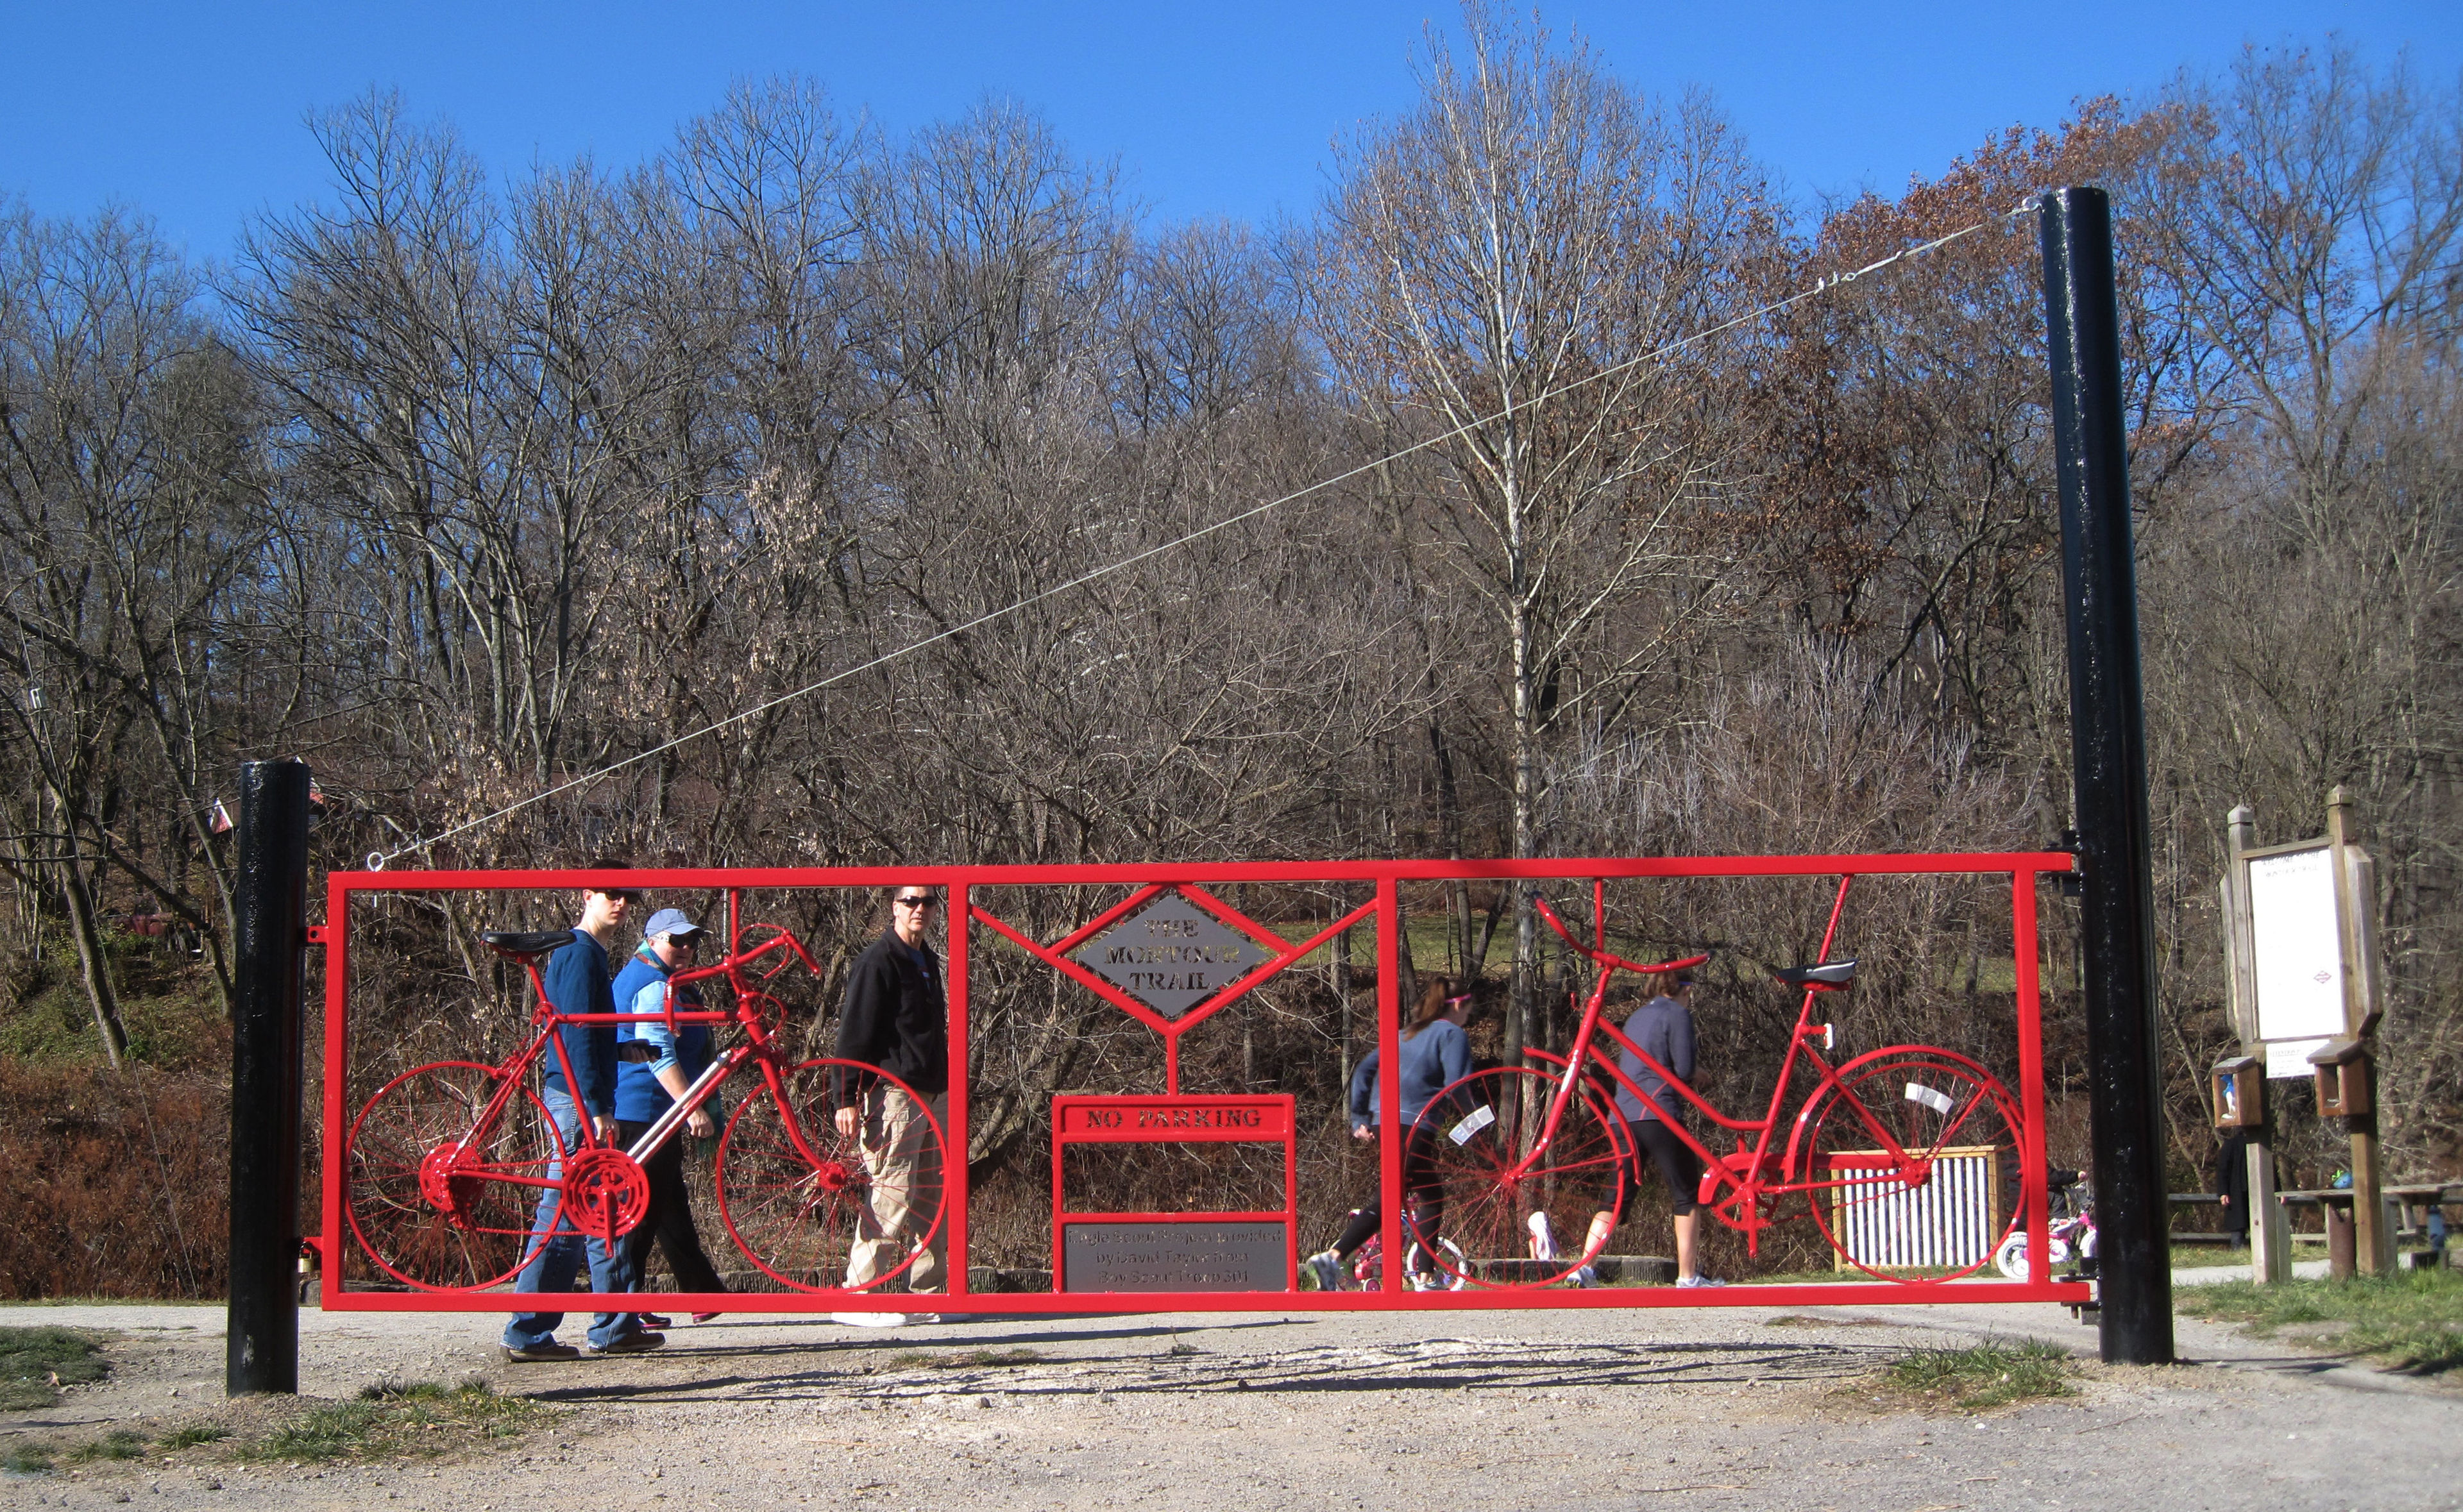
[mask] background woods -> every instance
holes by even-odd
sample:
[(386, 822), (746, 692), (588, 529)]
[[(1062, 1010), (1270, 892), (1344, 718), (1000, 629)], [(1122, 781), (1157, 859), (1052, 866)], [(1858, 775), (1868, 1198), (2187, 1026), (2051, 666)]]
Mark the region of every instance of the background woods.
[[(243, 759), (301, 754), (322, 786), (318, 864), (349, 867), (619, 761), (630, 766), (403, 858), (403, 864), (556, 865), (609, 852), (699, 864), (2035, 848), (2067, 825), (2065, 710), (2037, 258), (2026, 196), (2060, 183), (2111, 186), (2121, 227), (2177, 1184), (2203, 1181), (2200, 1070), (2230, 1038), (2214, 898), (2225, 810), (2250, 802), (2271, 840), (2320, 828), (2326, 787), (2352, 786), (2386, 886), (2387, 1139), (2399, 1169), (2452, 1171), (2463, 1133), (2458, 486), (2463, 487), (2463, 115), (2452, 88), (2330, 51), (2261, 54), (2139, 102), (2087, 101), (2058, 132), (2013, 132), (1898, 196), (1793, 205), (1709, 98), (1643, 96), (1579, 44), (1481, 14), (1460, 53), (1430, 46), (1415, 108), (1340, 143), (1322, 205), (1287, 226), (1159, 225), (1030, 112), (1004, 103), (894, 138), (795, 78), (742, 87), (651, 162), (490, 175), (444, 126), (379, 95), (318, 119), (331, 192), (256, 222), (231, 267), (192, 267), (127, 209), (67, 225), (0, 212), (0, 511), (20, 555), (0, 590), (0, 1078), (22, 1087), (0, 1138), (24, 1154), (0, 1206), (117, 1215), (161, 1267), (1, 1224), (0, 1288), (212, 1290), (220, 1224), (182, 1205), (217, 1182), (228, 847), (216, 808)], [(1153, 1044), (1014, 961), (978, 982), (978, 1178), (1036, 1171), (1051, 1091), (1134, 1083)], [(1850, 916), (1871, 974), (1852, 1031), (1996, 1048), (1988, 1026), (2011, 987), (2009, 923), (1984, 894), (1907, 889)], [(1755, 971), (1814, 948), (1822, 899), (1700, 889), (1624, 900), (1639, 937), (1724, 947), (1704, 1025), (1737, 1101), (1783, 1024)], [(1366, 954), (1315, 967), (1190, 1040), (1191, 1085), (1304, 1091), (1322, 1112), (1367, 1040)], [(1562, 1039), (1569, 982), (1548, 940), (1502, 889), (1415, 894), (1407, 969), (1493, 978), (1492, 1054)], [(403, 1047), (477, 1054), (515, 1010), (507, 982), (469, 953), (469, 903), (443, 898), (382, 922), (401, 973), (360, 1010)], [(2075, 1052), (2065, 905), (2045, 903), (2054, 1070)], [(1768, 313), (1815, 281), (1980, 222), (1985, 230)], [(879, 925), (866, 908), (805, 902), (823, 959)], [(1101, 901), (1041, 895), (1004, 916), (1055, 936)], [(1248, 902), (1296, 922), (1352, 907), (1331, 888)], [(1333, 1201), (1349, 1171), (1339, 1134), (1313, 1156)]]

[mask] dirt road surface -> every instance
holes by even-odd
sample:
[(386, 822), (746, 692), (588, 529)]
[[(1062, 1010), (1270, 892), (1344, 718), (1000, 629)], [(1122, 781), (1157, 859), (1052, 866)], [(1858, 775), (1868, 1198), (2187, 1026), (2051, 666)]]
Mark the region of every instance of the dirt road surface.
[[(2181, 1367), (2138, 1370), (2093, 1365), (2094, 1332), (2056, 1307), (1974, 1307), (1428, 1315), (1183, 1315), (990, 1320), (866, 1331), (812, 1321), (736, 1319), (676, 1328), (657, 1354), (515, 1366), (496, 1354), (496, 1320), (474, 1316), (303, 1312), (303, 1393), (345, 1399), (376, 1381), (483, 1379), (562, 1408), (549, 1427), (497, 1446), (468, 1446), (441, 1458), (334, 1466), (238, 1463), (220, 1446), (0, 1480), (0, 1504), (430, 1512), (835, 1506), (883, 1512), (1120, 1507), (1155, 1509), (1716, 1507), (1942, 1512), (2012, 1508), (2301, 1509), (2463, 1507), (2463, 1393), (2180, 1320)], [(221, 1309), (132, 1306), (0, 1308), (0, 1322), (114, 1329), (113, 1375), (46, 1410), (0, 1415), (0, 1443), (71, 1442), (123, 1424), (150, 1434), (223, 1415)], [(2081, 1354), (2080, 1395), (1973, 1415), (1924, 1411), (1869, 1386), (1872, 1372), (1907, 1348), (2034, 1336)]]

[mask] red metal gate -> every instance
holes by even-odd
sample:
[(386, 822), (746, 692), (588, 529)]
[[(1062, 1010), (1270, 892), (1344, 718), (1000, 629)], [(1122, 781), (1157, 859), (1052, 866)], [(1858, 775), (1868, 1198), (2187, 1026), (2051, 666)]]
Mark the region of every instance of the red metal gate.
[[(332, 874), (325, 922), (311, 938), (327, 948), (321, 1296), (326, 1308), (505, 1311), (519, 1306), (594, 1311), (612, 1299), (588, 1293), (513, 1295), (493, 1264), (469, 1261), (470, 1225), (492, 1179), (522, 1199), (549, 1182), (533, 1094), (501, 1069), (468, 1060), (449, 1075), (475, 1102), (494, 1088), (503, 1149), (482, 1153), (474, 1136), (415, 1134), (384, 1221), (403, 1235), (432, 1221), (436, 1254), (461, 1257), (462, 1271), (384, 1265), (352, 1203), (368, 1199), (364, 1155), (353, 1151), (371, 1075), (352, 1063), (353, 932), (402, 926), (383, 910), (425, 907), (445, 915), (447, 932), (479, 922), (453, 917), (448, 895), (568, 893), (586, 886), (722, 894), (729, 899), (728, 944), (739, 953), (755, 940), (734, 906), (747, 892), (929, 885), (947, 889), (950, 1063), (945, 1146), (969, 1149), (969, 963), (989, 940), (1016, 947), (1154, 1031), (1164, 1042), (1166, 1085), (1141, 1096), (1059, 1100), (1056, 1134), (1052, 1291), (976, 1294), (969, 1285), (967, 1160), (949, 1158), (941, 1201), (949, 1259), (948, 1291), (929, 1303), (939, 1312), (1573, 1307), (1941, 1301), (2086, 1301), (2088, 1285), (2049, 1275), (2036, 877), (2072, 871), (2067, 853), (1966, 854), (1137, 865)], [(1450, 1290), (1408, 1291), (1397, 1264), (1369, 1291), (1297, 1290), (1297, 1190), (1291, 1099), (1180, 1094), (1180, 1040), (1192, 1028), (1356, 925), (1374, 930), (1384, 1254), (1404, 1253), (1405, 1132), (1399, 1122), (1398, 896), (1405, 883), (1604, 884), (1641, 878), (1842, 878), (1997, 875), (2010, 878), (2016, 1088), (1990, 1100), (2007, 1123), (2018, 1179), (2015, 1206), (2033, 1262), (2027, 1280), (1897, 1280), (1815, 1285), (1570, 1289), (1517, 1285), (1518, 1256), (1475, 1257), (1480, 1283)], [(1283, 1209), (1221, 1213), (1063, 1213), (1059, 1188), (1061, 1145), (1102, 1136), (1089, 1115), (1100, 1109), (1280, 1106), (1279, 1121), (1179, 1131), (1183, 1136), (1282, 1140), (1287, 1171)], [(1187, 1222), (1197, 1220), (1284, 1224), (1282, 1285), (1275, 1289), (1068, 1290), (1063, 1231), (1086, 1220)], [(780, 1289), (721, 1294), (637, 1293), (635, 1306), (740, 1313), (902, 1309), (905, 1295), (817, 1282), (824, 1196), (863, 1174), (796, 1133), (792, 1113), (770, 1156), (796, 1168), (799, 1202), (778, 1243), (810, 1249), (801, 1264), (746, 1252)], [(1334, 883), (1373, 890), (1372, 898), (1297, 939), (1244, 916), (1220, 896), (1232, 887)], [(987, 889), (1127, 889), (1125, 896), (1048, 942), (982, 904)], [(1829, 1156), (1805, 1134), (1820, 1111), (1809, 1101), (1785, 1147), (1798, 1187), (1827, 1180)], [(594, 1199), (567, 1198), (607, 1234), (620, 1231), (629, 1199), (620, 1179)], [(1974, 1065), (1943, 1051), (1876, 1064), (1869, 1081), (1891, 1084), (1909, 1067)], [(1495, 1114), (1485, 1105), (1453, 1126), (1457, 1170)], [(758, 983), (745, 979), (749, 1041), (772, 1042), (778, 1024), (760, 1019)], [(803, 1096), (775, 1055), (752, 1095)], [(1905, 1092), (1917, 1105), (1949, 1098), (1917, 1077)], [(1532, 1075), (1561, 1076), (1562, 1059), (1539, 1054)], [(1848, 1104), (1844, 1087), (1833, 1090), (1831, 1112)]]

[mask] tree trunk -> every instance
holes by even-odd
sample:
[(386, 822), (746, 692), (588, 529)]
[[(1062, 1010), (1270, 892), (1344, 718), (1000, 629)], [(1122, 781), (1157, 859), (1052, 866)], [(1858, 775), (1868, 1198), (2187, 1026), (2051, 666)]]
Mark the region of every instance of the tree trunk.
[(123, 1070), (127, 1043), (90, 893), (87, 889), (86, 871), (64, 804), (60, 820), (69, 836), (61, 863), (66, 875), (65, 895), (83, 981), (98, 1031), (111, 1069)]

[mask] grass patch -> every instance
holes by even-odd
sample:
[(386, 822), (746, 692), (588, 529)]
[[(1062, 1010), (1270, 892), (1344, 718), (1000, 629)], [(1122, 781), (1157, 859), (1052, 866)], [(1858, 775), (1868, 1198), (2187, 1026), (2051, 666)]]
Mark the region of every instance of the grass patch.
[(0, 1470), (28, 1475), (49, 1473), (54, 1467), (54, 1451), (51, 1445), (39, 1443), (13, 1444), (0, 1453)]
[(2200, 1287), (2180, 1294), (2175, 1306), (2190, 1315), (2242, 1324), (2264, 1335), (2292, 1325), (2330, 1325), (2311, 1335), (2322, 1344), (2385, 1362), (2391, 1369), (2429, 1376), (2463, 1368), (2463, 1274), (2441, 1268), (2337, 1280), (2296, 1280), (2269, 1287), (2239, 1281)]
[(2076, 1394), (2069, 1379), (2076, 1370), (2067, 1352), (2038, 1339), (2014, 1342), (1990, 1340), (1969, 1349), (1919, 1349), (1903, 1355), (1885, 1370), (1885, 1380), (1901, 1392), (1962, 1411), (1976, 1412), (2023, 1400)]
[(1022, 1366), (1038, 1362), (1042, 1357), (1036, 1350), (1025, 1347), (1006, 1350), (980, 1349), (948, 1352), (909, 1350), (891, 1357), (887, 1363), (892, 1369), (951, 1369)]
[(43, 1408), (59, 1402), (61, 1386), (90, 1383), (101, 1379), (109, 1369), (100, 1354), (100, 1342), (94, 1335), (72, 1329), (45, 1326), (29, 1328), (0, 1328), (0, 1409)]
[(144, 1454), (148, 1441), (146, 1436), (125, 1429), (115, 1429), (107, 1433), (102, 1438), (78, 1445), (70, 1450), (66, 1457), (71, 1462), (85, 1462), (95, 1460), (125, 1460), (139, 1458)]
[(310, 1462), (421, 1456), (447, 1452), (472, 1438), (485, 1440), (516, 1436), (552, 1420), (555, 1411), (526, 1396), (500, 1396), (482, 1381), (448, 1388), (433, 1382), (402, 1383), (388, 1379), (364, 1389), (357, 1399), (317, 1406), (292, 1423), (237, 1447), (238, 1458), (262, 1461)]
[(174, 1451), (195, 1447), (219, 1441), (231, 1436), (229, 1429), (211, 1425), (196, 1425), (176, 1430), (163, 1437), (159, 1442), (161, 1447)]

